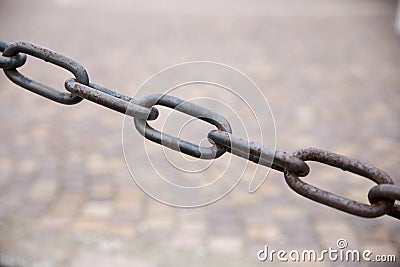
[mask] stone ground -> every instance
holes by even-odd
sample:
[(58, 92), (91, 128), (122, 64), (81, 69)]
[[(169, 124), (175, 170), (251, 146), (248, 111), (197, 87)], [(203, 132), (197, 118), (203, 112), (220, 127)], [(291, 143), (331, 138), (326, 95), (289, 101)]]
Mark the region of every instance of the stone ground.
[[(144, 80), (165, 67), (186, 61), (205, 60), (220, 62), (236, 67), (253, 79), (268, 99), (276, 121), (277, 148), (290, 152), (310, 146), (323, 148), (359, 159), (383, 169), (399, 184), (400, 116), (400, 37), (394, 30), (396, 1), (304, 1), (180, 1), (100, 1), (56, 0), (25, 1), (0, 1), (1, 39), (6, 41), (25, 40), (51, 48), (78, 60), (86, 67), (93, 81), (131, 95)], [(179, 209), (163, 205), (146, 196), (131, 179), (122, 154), (121, 131), (123, 116), (86, 101), (71, 107), (54, 103), (19, 88), (0, 74), (0, 174), (0, 266), (114, 266), (162, 267), (175, 266), (256, 266), (266, 264), (257, 261), (256, 253), (266, 245), (273, 249), (314, 249), (318, 251), (335, 246), (338, 238), (346, 238), (351, 249), (370, 249), (376, 254), (397, 254), (397, 264), (359, 264), (366, 266), (398, 266), (400, 242), (399, 222), (392, 218), (363, 219), (317, 204), (298, 195), (289, 189), (280, 173), (273, 171), (262, 188), (251, 196), (246, 193), (247, 185), (243, 183), (227, 197), (209, 206), (196, 209)], [(340, 171), (317, 164), (311, 164), (313, 170), (307, 181), (344, 196), (367, 202), (366, 193), (373, 183)], [(22, 71), (38, 80), (62, 88), (63, 82), (70, 74), (30, 58)], [(343, 263), (325, 262), (303, 264), (309, 266), (348, 266)], [(272, 266), (287, 265), (275, 261)]]

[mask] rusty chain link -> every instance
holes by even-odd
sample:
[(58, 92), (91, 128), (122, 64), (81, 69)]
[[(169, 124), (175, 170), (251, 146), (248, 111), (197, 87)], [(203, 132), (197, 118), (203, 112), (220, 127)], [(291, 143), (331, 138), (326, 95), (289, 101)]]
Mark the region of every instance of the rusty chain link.
[[(4, 56), (0, 56), (0, 68), (6, 69), (10, 69), (19, 67), (25, 64), (27, 58), (25, 54), (16, 54), (18, 55), (9, 57)], [(6, 48), (8, 44), (6, 42), (0, 41), (0, 51), (3, 52), (5, 48)]]
[[(222, 116), (210, 110), (195, 104), (170, 95), (162, 94), (154, 94), (146, 96), (138, 101), (115, 91), (90, 82), (88, 75), (84, 67), (74, 60), (61, 54), (40, 46), (26, 42), (7, 43), (0, 40), (0, 66), (11, 81), (24, 88), (56, 102), (69, 105), (76, 104), (85, 99), (106, 107), (134, 118), (135, 126), (139, 133), (148, 139), (167, 147), (198, 158), (207, 159), (215, 159), (228, 152), (256, 163), (267, 166), (284, 173), (285, 179), (290, 188), (299, 194), (314, 201), (351, 214), (368, 218), (372, 218), (387, 215), (400, 219), (400, 205), (394, 203), (400, 199), (400, 185), (394, 185), (393, 180), (382, 170), (348, 157), (319, 149), (313, 148), (299, 150), (290, 155), (284, 152), (276, 151), (232, 134), (232, 130), (228, 121)], [(368, 179), (378, 184), (368, 191), (369, 205), (339, 196), (306, 183), (299, 178), (307, 176), (310, 170), (305, 161), (315, 161), (348, 171)], [(212, 147), (202, 147), (161, 132), (148, 125), (147, 120), (155, 120), (159, 114), (154, 105), (162, 105), (192, 116), (207, 122), (218, 128), (208, 133), (208, 138), (213, 145)], [(46, 61), (70, 71), (76, 77), (65, 81), (65, 89), (69, 92), (63, 92), (24, 76), (17, 69), (25, 64), (27, 58), (26, 54)]]
[[(297, 174), (286, 169), (284, 175), (287, 183), (291, 189), (304, 196), (318, 202), (354, 215), (371, 218), (380, 216), (385, 214), (390, 210), (394, 203), (394, 200), (390, 199), (381, 199), (370, 205), (361, 203), (341, 197), (313, 186), (306, 183), (299, 179)], [(319, 149), (311, 148), (295, 151), (293, 156), (305, 161), (315, 161), (342, 169), (369, 179), (379, 184), (387, 184), (392, 185), (393, 183), (392, 179), (386, 173), (381, 170), (369, 165), (348, 157)]]

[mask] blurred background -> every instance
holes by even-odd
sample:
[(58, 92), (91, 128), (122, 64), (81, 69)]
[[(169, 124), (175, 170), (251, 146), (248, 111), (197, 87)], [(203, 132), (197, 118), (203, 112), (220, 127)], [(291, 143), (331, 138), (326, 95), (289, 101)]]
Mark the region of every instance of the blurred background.
[[(400, 116), (400, 36), (395, 27), (397, 0), (347, 0), (195, 1), (62, 0), (12, 1), (0, 0), (1, 40), (9, 42), (20, 40), (36, 43), (74, 58), (88, 70), (91, 81), (130, 95), (151, 75), (171, 65), (194, 60), (210, 60), (233, 66), (249, 76), (260, 88), (268, 100), (275, 118), (277, 149), (290, 152), (307, 147), (323, 148), (364, 161), (384, 170), (399, 184)], [(346, 238), (351, 249), (368, 249), (377, 254), (397, 254), (398, 263), (391, 264), (364, 264), (364, 266), (398, 266), (400, 242), (399, 221), (386, 216), (375, 219), (365, 219), (346, 214), (313, 202), (298, 195), (288, 188), (281, 173), (273, 171), (259, 191), (251, 195), (246, 192), (248, 184), (242, 183), (229, 195), (213, 205), (196, 209), (181, 209), (165, 206), (146, 196), (132, 180), (124, 161), (121, 143), (122, 115), (86, 101), (73, 106), (65, 106), (52, 102), (18, 87), (0, 74), (0, 266), (126, 266), (149, 267), (192, 266), (256, 266), (265, 264), (280, 266), (280, 262), (270, 263), (258, 262), (256, 253), (266, 245), (273, 249), (315, 249), (319, 251), (336, 246), (337, 238)], [(310, 163), (312, 170), (306, 181), (340, 195), (365, 202), (371, 181), (329, 167)], [(28, 76), (61, 89), (64, 81), (72, 75), (29, 56), (27, 64), (20, 69)], [(343, 263), (320, 262), (300, 264), (295, 266), (348, 266)]]

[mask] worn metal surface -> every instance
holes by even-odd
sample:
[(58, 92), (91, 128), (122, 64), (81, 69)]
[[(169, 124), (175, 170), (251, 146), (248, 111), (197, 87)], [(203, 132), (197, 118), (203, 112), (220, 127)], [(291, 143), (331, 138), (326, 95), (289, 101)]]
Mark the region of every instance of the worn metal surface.
[[(61, 54), (40, 46), (26, 42), (15, 42), (6, 46), (2, 55), (7, 57), (14, 56), (21, 52), (35, 57), (63, 68), (73, 73), (77, 81), (85, 85), (89, 85), (89, 78), (87, 73), (83, 66), (74, 60)], [(4, 69), (6, 76), (13, 82), (22, 87), (49, 99), (50, 99), (59, 103), (70, 105), (75, 104), (83, 100), (81, 97), (65, 92), (61, 92), (54, 88), (31, 79), (21, 74), (15, 69)]]
[[(9, 57), (1, 56), (0, 57), (0, 68), (5, 69), (9, 69), (16, 68), (20, 67), (25, 64), (27, 58), (25, 54), (19, 53), (14, 56)], [(0, 41), (0, 52), (3, 52), (5, 48), (8, 44), (6, 42)]]
[[(146, 121), (135, 118), (135, 126), (138, 132), (150, 140), (177, 151), (202, 159), (213, 159), (219, 157), (226, 152), (226, 147), (217, 145), (210, 147), (202, 147), (161, 132), (149, 126)], [(158, 94), (151, 94), (141, 99), (138, 103), (143, 106), (149, 108), (153, 107), (155, 105), (160, 105), (168, 107), (200, 119), (216, 126), (220, 130), (228, 132), (232, 132), (231, 127), (227, 120), (222, 116), (210, 110), (195, 104), (170, 95)]]
[(91, 83), (87, 86), (78, 82), (74, 79), (68, 79), (65, 83), (65, 88), (73, 94), (96, 103), (121, 113), (141, 119), (150, 120), (155, 120), (158, 116), (158, 111), (155, 107), (147, 108), (143, 107), (137, 104), (135, 100), (128, 96), (118, 93), (114, 91), (93, 83)]
[[(396, 185), (384, 184), (379, 184), (370, 189), (370, 190), (368, 194), (368, 198), (371, 203), (375, 203), (380, 201), (383, 200), (400, 200), (400, 186)], [(390, 211), (386, 214), (388, 215), (396, 218), (400, 218), (400, 205), (396, 204), (389, 210)]]
[[(308, 184), (299, 179), (297, 174), (285, 171), (285, 179), (290, 188), (305, 197), (334, 208), (351, 214), (369, 218), (378, 217), (387, 213), (394, 204), (394, 200), (382, 200), (372, 204), (371, 205), (365, 204), (342, 197)], [(386, 173), (379, 169), (348, 157), (323, 150), (314, 148), (305, 149), (299, 150), (293, 153), (293, 156), (305, 161), (315, 161), (348, 171), (366, 178), (379, 184), (393, 184), (392, 180)]]
[(306, 176), (309, 172), (309, 167), (305, 162), (295, 157), (289, 155), (285, 152), (277, 151), (267, 148), (260, 144), (239, 137), (227, 132), (214, 130), (209, 133), (207, 136), (217, 144), (227, 147), (229, 152), (238, 156), (242, 157), (251, 161), (274, 169), (282, 172), (285, 170), (296, 173), (300, 176)]
[[(312, 148), (299, 150), (291, 156), (284, 152), (276, 151), (266, 148), (259, 144), (241, 138), (231, 134), (232, 130), (230, 124), (223, 116), (203, 107), (170, 95), (160, 94), (151, 94), (137, 101), (128, 96), (90, 82), (86, 70), (77, 62), (63, 55), (40, 46), (25, 42), (17, 42), (9, 44), (0, 40), (0, 50), (4, 52), (0, 58), (0, 65), (9, 79), (20, 86), (54, 101), (65, 104), (74, 104), (80, 102), (84, 98), (124, 114), (134, 117), (135, 126), (139, 133), (152, 141), (177, 151), (202, 159), (212, 159), (217, 158), (227, 151), (256, 163), (264, 165), (283, 172), (287, 183), (296, 192), (310, 199), (348, 213), (369, 218), (377, 217), (386, 214), (400, 219), (400, 205), (393, 205), (400, 195), (400, 186), (394, 185), (392, 180), (385, 172), (372, 166), (347, 157), (323, 150)], [(377, 183), (369, 192), (370, 205), (341, 197), (308, 184), (302, 181), (298, 176), (306, 176), (310, 170), (308, 166), (304, 161), (315, 161), (342, 169), (359, 175)], [(211, 147), (202, 147), (173, 136), (161, 132), (149, 126), (146, 120), (153, 120), (157, 118), (158, 112), (154, 105), (162, 105), (192, 116), (216, 126), (217, 130), (211, 131), (208, 136), (215, 144)], [(65, 83), (65, 87), (70, 93), (59, 91), (53, 88), (30, 79), (19, 73), (16, 69), (24, 64), (27, 58), (23, 53), (39, 58), (68, 70), (74, 74), (76, 79), (68, 79)]]

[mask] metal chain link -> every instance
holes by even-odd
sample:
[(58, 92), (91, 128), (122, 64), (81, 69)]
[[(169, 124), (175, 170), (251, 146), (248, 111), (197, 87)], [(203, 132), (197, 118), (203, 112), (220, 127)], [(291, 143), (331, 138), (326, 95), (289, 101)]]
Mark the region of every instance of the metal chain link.
[[(25, 64), (27, 58), (25, 54), (18, 54), (15, 56), (8, 57), (4, 56), (0, 56), (0, 68), (5, 69), (10, 69), (17, 68)], [(5, 48), (6, 48), (8, 44), (6, 42), (0, 41), (0, 51), (3, 52)]]
[[(147, 124), (146, 120), (135, 118), (135, 126), (139, 133), (152, 141), (172, 149), (192, 156), (197, 158), (206, 159), (214, 159), (219, 157), (225, 153), (227, 149), (223, 146), (215, 145), (212, 147), (202, 147), (169, 135), (156, 130)], [(140, 105), (149, 108), (156, 104), (168, 107), (200, 119), (214, 125), (220, 130), (227, 132), (232, 132), (231, 127), (227, 120), (222, 116), (210, 110), (195, 104), (170, 95), (162, 94), (152, 94), (142, 98), (139, 102)]]
[[(90, 82), (87, 72), (84, 67), (74, 60), (61, 54), (40, 46), (26, 42), (7, 43), (0, 40), (0, 66), (11, 81), (24, 88), (56, 102), (69, 105), (76, 104), (85, 99), (106, 107), (134, 118), (135, 126), (138, 132), (150, 140), (167, 147), (198, 158), (207, 159), (215, 159), (228, 152), (241, 157), (284, 173), (285, 180), (291, 189), (303, 196), (317, 202), (348, 213), (362, 217), (371, 218), (387, 215), (400, 219), (400, 205), (394, 203), (400, 199), (400, 185), (394, 185), (393, 180), (382, 170), (348, 157), (319, 149), (313, 148), (299, 150), (290, 155), (284, 152), (276, 151), (232, 134), (232, 130), (229, 123), (223, 116), (196, 104), (165, 94), (154, 94), (146, 96), (138, 101), (118, 92)], [(299, 178), (308, 176), (310, 169), (305, 161), (315, 161), (341, 169), (359, 175), (377, 183), (368, 193), (369, 205), (339, 196), (306, 183)], [(207, 122), (218, 128), (208, 133), (208, 137), (213, 147), (202, 147), (161, 132), (148, 125), (147, 120), (155, 120), (159, 114), (154, 105), (162, 105), (179, 111)], [(15, 69), (25, 65), (27, 54), (46, 61), (70, 71), (76, 78), (65, 80), (65, 87), (68, 92), (62, 92), (52, 87), (26, 77)]]
[[(289, 171), (290, 170), (285, 170), (284, 176), (287, 183), (291, 189), (304, 196), (320, 203), (351, 214), (370, 218), (382, 216), (387, 213), (394, 204), (394, 200), (388, 199), (382, 199), (370, 205), (365, 204), (344, 198), (323, 190), (308, 184), (299, 179), (297, 174)], [(340, 168), (345, 171), (348, 171), (366, 178), (379, 184), (393, 184), (392, 179), (386, 173), (379, 169), (351, 158), (341, 155), (315, 148), (309, 148), (294, 152), (293, 156), (301, 160), (308, 161), (308, 160), (315, 161), (335, 167)]]
[(228, 148), (231, 153), (244, 158), (261, 165), (267, 166), (282, 172), (286, 170), (293, 172), (301, 176), (306, 176), (310, 170), (308, 165), (304, 161), (289, 155), (285, 152), (276, 151), (267, 148), (261, 145), (239, 137), (232, 134), (226, 131), (214, 130), (208, 133), (208, 138), (215, 142)]
[[(4, 48), (3, 57), (8, 57), (15, 56), (21, 52), (46, 61), (70, 71), (80, 83), (87, 85), (89, 84), (89, 78), (85, 69), (77, 62), (63, 55), (46, 48), (26, 42), (16, 42), (8, 45)], [(65, 92), (61, 92), (56, 89), (33, 80), (25, 76), (17, 71), (16, 68), (3, 68), (6, 75), (11, 81), (24, 88), (57, 102), (70, 105), (75, 104), (83, 100), (81, 97)]]

